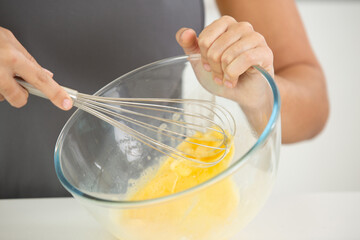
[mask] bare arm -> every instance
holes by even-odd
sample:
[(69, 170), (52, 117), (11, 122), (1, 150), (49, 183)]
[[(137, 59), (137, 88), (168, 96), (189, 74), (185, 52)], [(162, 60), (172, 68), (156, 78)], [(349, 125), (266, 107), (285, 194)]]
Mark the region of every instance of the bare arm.
[(218, 7), (222, 15), (230, 15), (240, 22), (245, 21), (251, 23), (255, 30), (264, 36), (268, 45), (272, 51), (274, 56), (274, 61), (275, 79), (279, 88), (282, 100), (282, 138), (284, 143), (289, 143), (303, 140), (311, 138), (318, 134), (323, 128), (328, 117), (329, 108), (327, 94), (325, 78), (321, 68), (312, 50), (308, 40), (301, 20), (294, 1), (290, 0), (217, 0)]
[(223, 17), (215, 21), (208, 26), (196, 37), (194, 30), (186, 28), (180, 29), (177, 34), (177, 40), (186, 53), (201, 53), (203, 66), (206, 70), (212, 73), (213, 79), (216, 83), (225, 85), (229, 89), (223, 93), (228, 92), (229, 96), (241, 88), (242, 76), (251, 75), (251, 66), (259, 65), (266, 69), (275, 79), (279, 88), (282, 101), (281, 115), (282, 119), (282, 143), (292, 143), (312, 138), (322, 130), (327, 120), (329, 110), (325, 78), (320, 66), (311, 48), (295, 4), (293, 0), (217, 0), (218, 6)]

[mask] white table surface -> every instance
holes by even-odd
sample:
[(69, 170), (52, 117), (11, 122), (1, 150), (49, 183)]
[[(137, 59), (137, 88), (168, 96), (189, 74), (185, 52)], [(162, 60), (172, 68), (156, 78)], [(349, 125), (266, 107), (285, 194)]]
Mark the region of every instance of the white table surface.
[[(294, 240), (301, 239), (328, 239), (351, 240), (360, 239), (360, 192), (336, 192), (334, 193), (312, 193), (282, 196), (272, 196), (258, 216), (242, 231), (236, 239), (253, 240), (290, 239)], [(27, 239), (62, 239), (93, 240), (97, 239), (108, 240), (114, 240), (73, 198), (52, 198), (47, 199), (0, 200), (0, 240)]]

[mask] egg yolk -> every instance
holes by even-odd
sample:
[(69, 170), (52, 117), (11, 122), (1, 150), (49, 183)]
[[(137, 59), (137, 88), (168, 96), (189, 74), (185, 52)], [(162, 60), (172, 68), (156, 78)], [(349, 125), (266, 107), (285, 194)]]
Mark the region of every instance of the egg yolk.
[[(119, 224), (126, 225), (127, 233), (132, 233), (130, 235), (139, 237), (133, 239), (194, 239), (199, 240), (204, 239), (214, 239), (213, 237), (220, 234), (216, 231), (220, 228), (231, 236), (235, 217), (235, 211), (239, 202), (239, 198), (235, 183), (230, 176), (216, 183), (182, 196), (173, 200), (169, 200), (164, 202), (134, 209), (124, 210), (118, 218)], [(232, 159), (234, 152), (234, 146), (231, 142), (231, 136), (228, 136), (228, 143), (230, 148), (222, 160), (217, 164), (213, 166), (205, 168), (201, 168), (193, 164), (187, 160), (180, 160), (169, 157), (165, 160), (156, 173), (154, 177), (138, 190), (129, 199), (133, 201), (151, 199), (165, 196), (180, 192), (200, 184), (216, 176), (228, 167)], [(214, 146), (218, 146), (221, 142), (224, 136), (217, 131), (210, 131), (205, 133), (198, 132), (190, 138), (188, 138), (177, 147), (181, 151), (185, 152), (199, 160), (213, 162), (225, 153), (223, 150), (217, 152), (206, 147), (193, 144), (193, 142), (205, 145)], [(222, 233), (220, 238), (215, 239), (226, 239), (227, 237)]]
[[(149, 182), (145, 186), (132, 196), (130, 200), (143, 200), (161, 197), (189, 189), (215, 176), (228, 167), (233, 155), (233, 146), (231, 143), (230, 149), (223, 159), (217, 164), (211, 167), (200, 167), (189, 160), (185, 159), (180, 160), (176, 158), (169, 157), (163, 164), (157, 172), (154, 178)], [(208, 147), (216, 147), (220, 145), (224, 138), (223, 134), (213, 130), (206, 133), (197, 132), (192, 138), (188, 138), (179, 145), (177, 149), (198, 160), (205, 162), (213, 162), (215, 161), (224, 154), (224, 150), (215, 150)], [(228, 143), (232, 140), (229, 138)]]

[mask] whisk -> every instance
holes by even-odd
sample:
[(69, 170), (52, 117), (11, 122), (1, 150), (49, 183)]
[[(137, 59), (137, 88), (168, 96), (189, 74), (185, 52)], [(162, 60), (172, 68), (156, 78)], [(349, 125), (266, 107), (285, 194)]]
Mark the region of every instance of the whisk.
[[(228, 152), (231, 144), (231, 133), (225, 127), (233, 128), (231, 131), (235, 130), (234, 120), (230, 112), (220, 105), (208, 100), (192, 99), (143, 98), (122, 98), (106, 97), (84, 94), (72, 89), (63, 87), (72, 99), (74, 106), (101, 119), (119, 129), (145, 145), (162, 153), (167, 156), (181, 160), (189, 160), (198, 167), (210, 167), (220, 162)], [(29, 93), (40, 97), (47, 98), (44, 94), (30, 84), (22, 80), (16, 78), (17, 82), (27, 89)], [(216, 138), (205, 139), (199, 137), (199, 133), (206, 133), (209, 132), (215, 133)], [(202, 158), (192, 150), (197, 147), (206, 152), (206, 157)], [(188, 145), (195, 147), (188, 149), (179, 149), (178, 144), (185, 141)]]

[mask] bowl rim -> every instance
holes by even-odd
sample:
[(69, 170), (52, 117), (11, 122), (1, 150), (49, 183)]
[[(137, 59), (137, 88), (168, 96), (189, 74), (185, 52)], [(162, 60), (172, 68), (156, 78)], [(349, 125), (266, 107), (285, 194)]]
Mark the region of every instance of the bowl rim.
[[(78, 197), (94, 201), (99, 204), (114, 205), (121, 208), (130, 208), (146, 206), (172, 200), (198, 191), (208, 186), (220, 181), (236, 172), (257, 149), (265, 143), (271, 133), (273, 132), (280, 117), (280, 95), (276, 83), (268, 72), (260, 66), (252, 66), (259, 71), (268, 82), (272, 91), (274, 101), (271, 115), (267, 124), (260, 136), (250, 149), (237, 160), (236, 160), (226, 169), (217, 175), (195, 186), (180, 192), (165, 196), (152, 199), (132, 201), (116, 200), (97, 197), (84, 192), (74, 186), (67, 180), (62, 171), (60, 160), (60, 152), (63, 142), (62, 140), (73, 122), (77, 119), (82, 110), (78, 109), (73, 113), (65, 124), (60, 133), (56, 142), (54, 154), (54, 160), (56, 173), (61, 183), (74, 197)], [(169, 57), (137, 68), (123, 75), (112, 81), (97, 91), (94, 95), (98, 95), (109, 88), (112, 85), (131, 75), (136, 73), (141, 70), (149, 69), (160, 65), (173, 63), (177, 61), (187, 60), (190, 57), (186, 55)]]

